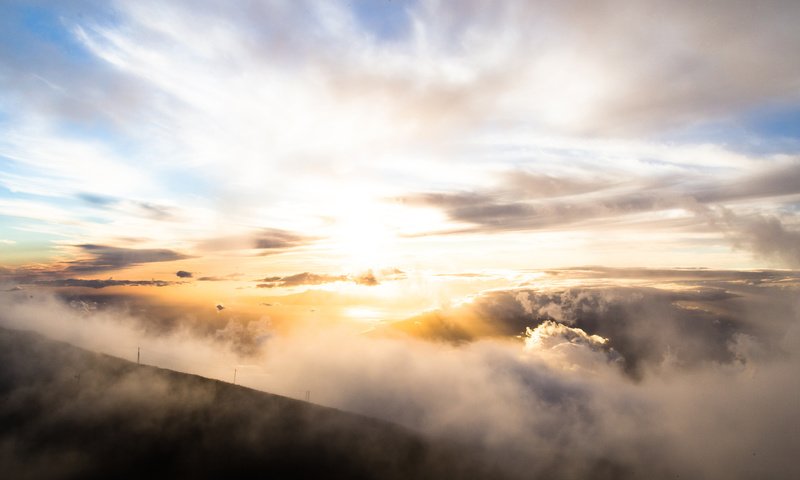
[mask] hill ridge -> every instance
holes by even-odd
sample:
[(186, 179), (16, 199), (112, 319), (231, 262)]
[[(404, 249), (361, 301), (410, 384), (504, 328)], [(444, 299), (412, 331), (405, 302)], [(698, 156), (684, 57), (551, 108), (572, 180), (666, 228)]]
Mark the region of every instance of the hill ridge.
[(454, 445), (427, 439), (401, 426), (369, 417), (196, 375), (133, 362), (46, 338), (36, 333), (0, 328), (0, 466), (14, 478), (337, 478), (360, 479), (441, 478), (498, 478), (497, 474)]

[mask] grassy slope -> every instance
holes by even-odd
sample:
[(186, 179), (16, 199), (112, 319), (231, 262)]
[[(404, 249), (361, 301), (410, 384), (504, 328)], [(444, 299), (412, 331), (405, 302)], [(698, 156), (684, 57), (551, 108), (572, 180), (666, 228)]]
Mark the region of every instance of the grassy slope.
[(497, 478), (497, 472), (490, 472), (455, 447), (429, 441), (396, 425), (196, 376), (136, 364), (50, 340), (31, 333), (0, 329), (0, 476), (7, 478), (384, 478)]

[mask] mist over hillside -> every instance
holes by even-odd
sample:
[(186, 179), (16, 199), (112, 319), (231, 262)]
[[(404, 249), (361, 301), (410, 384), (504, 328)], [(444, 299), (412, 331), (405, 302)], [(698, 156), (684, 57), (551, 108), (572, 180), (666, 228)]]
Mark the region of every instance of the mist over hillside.
[(87, 351), (28, 332), (0, 329), (0, 463), (6, 479), (112, 478), (331, 478), (354, 479), (452, 478), (498, 478), (499, 473), (462, 454), (456, 447), (430, 441), (401, 427), (373, 419), (200, 377), (142, 365)]

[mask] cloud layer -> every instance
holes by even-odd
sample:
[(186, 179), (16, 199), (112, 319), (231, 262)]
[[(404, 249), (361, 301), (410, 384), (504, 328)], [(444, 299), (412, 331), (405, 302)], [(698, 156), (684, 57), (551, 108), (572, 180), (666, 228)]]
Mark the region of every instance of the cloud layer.
[[(32, 328), (58, 338), (130, 358), (141, 344), (145, 362), (225, 379), (237, 367), (241, 384), (301, 398), (309, 389), (315, 402), (393, 421), (435, 438), (456, 439), (516, 478), (572, 478), (593, 475), (603, 478), (754, 478), (790, 478), (797, 474), (795, 425), (799, 419), (793, 400), (800, 390), (797, 378), (800, 312), (797, 275), (790, 272), (741, 272), (697, 270), (585, 270), (552, 272), (550, 276), (573, 282), (568, 288), (527, 286), (487, 292), (439, 315), (470, 335), (457, 344), (398, 336), (390, 331), (358, 335), (330, 324), (316, 323), (278, 334), (268, 322), (248, 323), (246, 317), (219, 319), (215, 325), (179, 317), (159, 330), (148, 324), (161, 321), (157, 315), (142, 316), (113, 307), (92, 309), (80, 304), (70, 306), (41, 292), (6, 292), (3, 326)], [(637, 286), (620, 285), (636, 277)]]

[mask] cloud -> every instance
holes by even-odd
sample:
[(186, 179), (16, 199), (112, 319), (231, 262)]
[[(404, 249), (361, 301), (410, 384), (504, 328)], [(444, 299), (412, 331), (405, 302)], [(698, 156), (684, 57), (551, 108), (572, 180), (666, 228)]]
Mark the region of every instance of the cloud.
[(261, 229), (244, 235), (220, 237), (203, 240), (197, 244), (197, 248), (204, 251), (225, 251), (243, 249), (256, 249), (263, 250), (267, 253), (303, 246), (313, 242), (315, 238), (280, 229), (269, 228), (267, 229)]
[[(796, 63), (777, 54), (800, 41), (787, 19), (797, 7), (790, 2), (767, 2), (756, 11), (743, 3), (694, 7), (650, 1), (633, 6), (614, 1), (597, 4), (507, 1), (488, 8), (471, 1), (456, 13), (434, 1), (422, 1), (387, 7), (390, 17), (364, 19), (363, 6), (337, 0), (321, 7), (266, 2), (244, 8), (178, 1), (167, 7), (150, 2), (48, 6), (37, 10), (48, 34), (23, 21), (16, 3), (6, 6), (2, 32), (23, 48), (3, 48), (2, 102), (11, 121), (0, 137), (0, 152), (9, 162), (0, 180), (16, 197), (0, 202), (0, 210), (22, 228), (28, 221), (61, 236), (67, 229), (83, 238), (113, 238), (121, 231), (149, 231), (164, 246), (194, 242), (198, 254), (252, 249), (253, 253), (274, 254), (316, 243), (327, 245), (336, 225), (353, 210), (331, 200), (358, 197), (364, 206), (381, 194), (439, 210), (428, 218), (374, 201), (378, 226), (388, 233), (497, 232), (628, 226), (648, 221), (668, 234), (680, 231), (683, 251), (696, 246), (706, 224), (687, 213), (693, 202), (712, 204), (767, 197), (764, 215), (781, 208), (779, 196), (796, 195), (797, 164), (780, 172), (771, 169), (792, 159), (788, 156), (735, 154), (727, 140), (703, 133), (709, 122), (739, 123), (756, 108), (796, 109)], [(664, 140), (672, 128), (699, 128), (701, 139), (677, 144)], [(245, 231), (254, 219), (282, 228)], [(727, 185), (728, 176), (745, 173), (738, 185)], [(660, 176), (683, 172), (671, 184)], [(441, 226), (439, 212), (451, 223)]]
[[(794, 160), (769, 170), (743, 174), (721, 181), (699, 181), (687, 173), (652, 179), (621, 179), (615, 182), (603, 179), (573, 184), (570, 180), (551, 177), (540, 178), (525, 172), (506, 172), (498, 185), (475, 191), (417, 193), (396, 198), (403, 205), (440, 209), (453, 223), (446, 229), (417, 233), (412, 236), (585, 228), (591, 230), (638, 225), (695, 232), (707, 232), (710, 227), (723, 234), (722, 238), (731, 240), (736, 247), (750, 250), (758, 256), (774, 259), (789, 267), (797, 267), (796, 233), (771, 214), (752, 213), (752, 207), (747, 202), (762, 202), (763, 207), (776, 211), (793, 224), (797, 223), (796, 215), (779, 203), (771, 205), (764, 200), (780, 201), (800, 194), (800, 164)], [(540, 195), (539, 184), (550, 190), (551, 195)], [(666, 212), (670, 215), (655, 216)]]
[(186, 271), (180, 270), (176, 272), (176, 276), (182, 278), (192, 278), (193, 276), (192, 272), (190, 272)]
[[(14, 268), (0, 268), (0, 276), (8, 281), (16, 281), (20, 283), (36, 283), (93, 282), (98, 282), (96, 286), (108, 281), (105, 286), (112, 286), (114, 281), (84, 280), (63, 277), (74, 274), (92, 274), (124, 269), (146, 263), (169, 262), (193, 257), (167, 249), (136, 249), (90, 244), (73, 245), (79, 252), (76, 259), (67, 261), (44, 264), (25, 265)], [(148, 281), (119, 280), (131, 284), (138, 283), (144, 286)], [(166, 282), (159, 282), (167, 286), (173, 282)]]
[(263, 229), (253, 236), (255, 243), (255, 248), (262, 249), (268, 249), (283, 248), (300, 245), (307, 242), (312, 239), (298, 234), (277, 229)]
[[(461, 344), (482, 339), (521, 336), (541, 325), (548, 325), (547, 334), (562, 333), (564, 328), (579, 329), (587, 335), (594, 335), (607, 339), (607, 346), (617, 353), (627, 374), (638, 379), (668, 359), (676, 368), (697, 369), (709, 363), (727, 364), (738, 360), (731, 346), (741, 334), (751, 335), (758, 331), (758, 339), (769, 351), (776, 348), (775, 342), (788, 327), (787, 323), (756, 321), (748, 313), (756, 308), (773, 313), (775, 317), (791, 322), (793, 308), (790, 293), (782, 291), (780, 285), (797, 285), (798, 274), (783, 272), (718, 272), (698, 270), (625, 271), (600, 269), (594, 276), (605, 281), (591, 281), (587, 286), (537, 288), (521, 286), (514, 289), (487, 291), (462, 304), (421, 314), (387, 327), (416, 337)], [(633, 278), (659, 280), (658, 288), (641, 286), (619, 286), (617, 278)], [(575, 271), (563, 271), (564, 278), (576, 278)]]
[(190, 258), (192, 257), (167, 249), (136, 249), (89, 244), (75, 245), (86, 257), (67, 262), (66, 273), (86, 273), (101, 272), (121, 269), (145, 263), (165, 262)]
[(143, 215), (154, 220), (164, 221), (175, 220), (176, 218), (175, 209), (171, 207), (156, 204), (148, 202), (135, 202), (136, 207), (143, 213)]
[(305, 272), (288, 276), (282, 277), (273, 276), (262, 279), (260, 284), (256, 286), (260, 288), (290, 287), (304, 285), (318, 285), (346, 281), (350, 279), (345, 275), (335, 275), (317, 274)]
[(214, 282), (221, 281), (234, 281), (239, 279), (244, 275), (240, 273), (232, 273), (222, 276), (203, 276), (196, 279), (199, 281), (210, 281)]
[(604, 225), (612, 225), (631, 215), (680, 208), (686, 209), (696, 203), (689, 193), (673, 190), (670, 186), (641, 182), (628, 182), (621, 185), (610, 185), (604, 182), (592, 187), (593, 194), (555, 195), (542, 195), (537, 191), (519, 187), (518, 182), (526, 183), (528, 175), (524, 174), (521, 179), (516, 175), (509, 175), (506, 182), (495, 188), (472, 192), (457, 192), (423, 193), (400, 197), (397, 201), (410, 206), (432, 207), (443, 210), (450, 219), (460, 225), (449, 231), (439, 232), (435, 231), (430, 234), (540, 230), (586, 223)]
[(721, 215), (721, 220), (727, 226), (730, 237), (737, 248), (743, 248), (753, 252), (758, 256), (774, 260), (780, 264), (795, 268), (800, 268), (800, 228), (790, 230), (778, 217), (761, 215), (740, 216), (725, 208)]
[[(504, 478), (493, 467), (482, 464), (479, 458), (464, 459), (464, 450), (449, 442), (427, 439), (402, 427), (301, 401), (263, 393), (222, 382), (113, 358), (49, 340), (28, 332), (0, 329), (0, 392), (6, 400), (0, 407), (4, 428), (0, 433), (0, 455), (6, 475), (14, 478), (37, 477), (104, 477), (122, 469), (129, 475), (146, 477), (173, 476), (180, 478), (208, 478), (261, 476), (288, 478), (353, 478), (369, 472), (369, 476), (383, 478)], [(152, 361), (150, 350), (138, 349), (146, 361)], [(243, 375), (247, 365), (238, 365), (238, 369)]]
[[(588, 6), (578, 1), (547, 2), (506, 1), (488, 8), (471, 1), (457, 12), (428, 0), (402, 6), (388, 14), (398, 33), (387, 39), (373, 28), (374, 22), (363, 22), (362, 7), (341, 1), (310, 8), (269, 3), (242, 9), (192, 2), (176, 2), (155, 22), (152, 3), (119, 4), (113, 13), (118, 22), (110, 25), (102, 16), (81, 18), (84, 8), (59, 7), (68, 27), (73, 27), (75, 49), (83, 48), (88, 66), (87, 85), (81, 85), (70, 57), (37, 63), (36, 73), (61, 89), (50, 89), (19, 74), (9, 77), (6, 88), (62, 115), (108, 118), (125, 125), (126, 115), (135, 118), (149, 107), (158, 107), (164, 93), (209, 109), (197, 95), (209, 88), (203, 78), (191, 77), (201, 63), (227, 67), (228, 71), (242, 71), (253, 65), (268, 71), (291, 72), (298, 59), (315, 66), (315, 74), (338, 95), (353, 103), (358, 94), (383, 100), (378, 105), (396, 115), (403, 125), (412, 115), (430, 128), (476, 122), (481, 118), (536, 118), (555, 127), (600, 131), (637, 131), (725, 116), (755, 104), (795, 98), (797, 62), (779, 56), (780, 47), (790, 50), (800, 42), (789, 20), (797, 8), (792, 1), (768, 1), (755, 12), (746, 3), (669, 6), (657, 0), (631, 5), (616, 1)], [(32, 60), (12, 50), (5, 52), (8, 61), (23, 68)], [(190, 29), (193, 24), (216, 33), (208, 39)], [(655, 91), (651, 86), (664, 77), (678, 79)], [(125, 95), (103, 86), (123, 82)], [(221, 74), (214, 77), (231, 85), (238, 79)], [(311, 89), (310, 81), (294, 72), (301, 84)], [(656, 22), (650, 12), (658, 10), (664, 22)], [(39, 39), (37, 50), (54, 50)], [(161, 64), (155, 58), (176, 60)], [(63, 92), (83, 92), (74, 97)]]
[(80, 199), (94, 206), (101, 207), (106, 207), (114, 204), (118, 202), (118, 200), (114, 198), (102, 195), (97, 195), (89, 193), (82, 193), (77, 195), (79, 199)]
[[(359, 274), (349, 275), (340, 275), (318, 274), (307, 272), (300, 273), (288, 276), (274, 276), (263, 278), (257, 286), (259, 288), (291, 287), (305, 285), (319, 285), (331, 283), (352, 281), (356, 284), (366, 286), (375, 286), (380, 284), (379, 277), (374, 274), (372, 270), (368, 270)], [(380, 272), (380, 278), (386, 280), (400, 280), (405, 278), (405, 274), (401, 271), (397, 269), (389, 269)]]
[[(621, 179), (614, 182), (604, 179), (598, 179), (591, 182), (536, 175), (520, 171), (506, 172), (498, 186), (477, 191), (424, 193), (399, 197), (397, 201), (413, 206), (433, 207), (443, 210), (452, 220), (466, 225), (457, 232), (470, 232), (516, 230), (536, 230), (588, 222), (611, 224), (632, 215), (678, 209), (693, 217), (697, 208), (722, 202), (764, 199), (800, 194), (800, 169), (800, 164), (793, 162), (766, 173), (745, 174), (730, 180), (699, 182), (687, 174), (651, 179), (638, 178)], [(701, 217), (695, 224), (706, 224)]]
[(663, 281), (675, 280), (693, 285), (704, 285), (725, 286), (727, 282), (746, 282), (750, 284), (771, 283), (785, 281), (795, 282), (799, 280), (797, 271), (765, 270), (724, 270), (704, 268), (618, 268), (598, 266), (587, 266), (550, 270), (546, 272), (553, 277), (617, 280), (622, 279), (635, 279), (650, 281), (655, 279)]
[(609, 340), (598, 335), (590, 335), (581, 329), (567, 326), (547, 319), (534, 328), (527, 327), (525, 334), (525, 350), (544, 357), (547, 362), (569, 370), (584, 369), (590, 371), (597, 371), (604, 368), (610, 363), (617, 363), (622, 364), (623, 358), (609, 345)]
[(372, 286), (379, 285), (379, 282), (374, 273), (370, 270), (367, 271), (356, 276), (351, 277), (352, 281), (359, 285)]
[[(209, 322), (180, 314), (169, 331), (145, 328), (152, 316), (117, 309), (72, 307), (44, 292), (6, 292), (0, 318), (4, 326), (32, 328), (72, 343), (131, 358), (141, 344), (148, 363), (230, 380), (232, 365), (250, 365), (239, 369), (238, 384), (300, 398), (310, 389), (314, 402), (392, 421), (430, 437), (456, 441), (513, 478), (733, 478), (794, 478), (798, 473), (793, 440), (799, 415), (793, 403), (800, 389), (796, 373), (800, 363), (800, 306), (797, 302), (798, 279), (782, 272), (741, 273), (675, 270), (670, 278), (663, 269), (640, 281), (661, 282), (659, 288), (613, 286), (615, 270), (559, 271), (563, 277), (581, 280), (564, 289), (521, 288), (486, 293), (445, 314), (454, 321), (481, 314), (489, 327), (519, 322), (521, 336), (483, 337), (456, 345), (380, 334), (354, 335), (323, 322), (279, 334), (266, 322), (236, 323), (225, 309)], [(638, 377), (625, 375), (611, 348), (628, 361), (637, 356), (645, 366)], [(235, 346), (241, 340), (254, 347), (244, 350)], [(620, 342), (627, 336), (635, 345)]]
[(36, 281), (35, 285), (51, 287), (81, 287), (99, 289), (107, 287), (126, 286), (150, 286), (163, 287), (172, 285), (176, 282), (157, 280), (119, 280), (109, 279), (105, 280), (91, 279), (81, 279), (69, 278), (67, 279), (43, 280)]
[[(800, 39), (786, 19), (797, 7), (786, 0), (769, 2), (756, 12), (743, 3), (732, 5), (674, 6), (661, 1), (641, 2), (634, 6), (617, 0), (588, 6), (578, 0), (558, 3), (509, 1), (487, 7), (471, 1), (456, 13), (437, 2), (424, 1), (408, 8), (413, 27), (395, 50), (372, 44), (372, 49), (394, 55), (394, 63), (407, 67), (368, 72), (356, 57), (338, 76), (342, 84), (354, 77), (370, 91), (400, 91), (399, 99), (416, 107), (440, 122), (482, 118), (530, 119), (556, 129), (609, 134), (630, 134), (719, 119), (762, 103), (784, 100), (798, 102), (792, 86), (797, 82), (797, 61), (786, 64), (774, 49), (800, 45)], [(408, 66), (407, 62), (424, 60), (440, 65), (438, 69)], [(663, 78), (679, 79), (655, 90), (651, 87)], [(662, 15), (663, 22), (654, 21), (653, 10)], [(745, 33), (740, 27), (744, 21), (750, 26)], [(333, 50), (342, 43), (333, 41), (329, 49)], [(448, 102), (435, 103), (436, 94)], [(330, 33), (323, 30), (317, 34), (326, 37)], [(296, 46), (308, 45), (298, 38)], [(312, 58), (303, 48), (298, 52)]]
[(538, 172), (519, 169), (506, 172), (501, 175), (503, 188), (515, 196), (522, 198), (549, 198), (582, 194), (614, 187), (619, 182), (599, 177), (592, 179), (562, 177)]
[(774, 167), (744, 176), (732, 182), (723, 182), (699, 188), (697, 192), (692, 192), (700, 203), (718, 203), (730, 201), (749, 200), (761, 199), (795, 195), (800, 194), (800, 162), (795, 159), (786, 164)]

